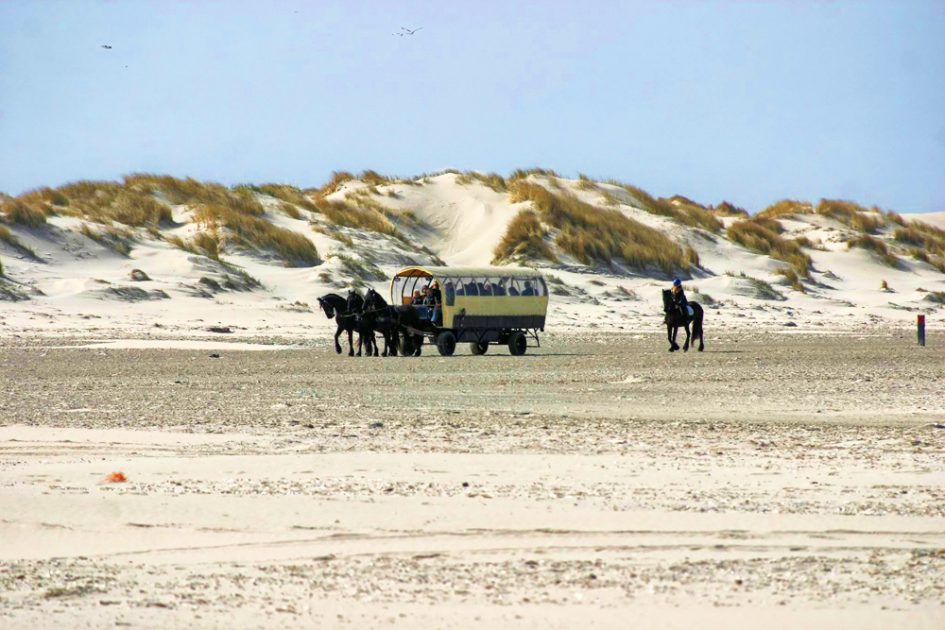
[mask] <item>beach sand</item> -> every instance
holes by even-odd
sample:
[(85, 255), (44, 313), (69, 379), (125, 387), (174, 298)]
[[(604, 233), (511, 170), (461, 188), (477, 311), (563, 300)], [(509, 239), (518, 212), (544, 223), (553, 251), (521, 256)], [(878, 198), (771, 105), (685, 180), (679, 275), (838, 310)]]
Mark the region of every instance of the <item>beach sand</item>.
[[(945, 624), (945, 346), (935, 335), (920, 349), (909, 331), (889, 330), (860, 335), (758, 334), (709, 336), (706, 353), (669, 354), (660, 335), (548, 335), (523, 358), (493, 347), (486, 356), (439, 357), (362, 359), (337, 356), (323, 344), (256, 351), (259, 339), (234, 337), (235, 347), (141, 343), (99, 345), (86, 338), (6, 338), (0, 347), (0, 414), (0, 627), (398, 627), (411, 628), (576, 627), (701, 628), (756, 627), (942, 628)], [(105, 482), (112, 472), (124, 473), (127, 482)]]

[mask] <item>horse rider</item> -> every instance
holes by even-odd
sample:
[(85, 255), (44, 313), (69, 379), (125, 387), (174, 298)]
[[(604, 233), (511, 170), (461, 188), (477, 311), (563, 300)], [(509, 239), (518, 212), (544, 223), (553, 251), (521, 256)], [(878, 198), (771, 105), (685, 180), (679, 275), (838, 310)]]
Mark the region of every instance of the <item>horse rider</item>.
[(672, 295), (674, 303), (679, 310), (680, 314), (685, 318), (691, 316), (688, 306), (688, 302), (683, 289), (681, 280), (678, 278), (674, 278), (672, 285)]

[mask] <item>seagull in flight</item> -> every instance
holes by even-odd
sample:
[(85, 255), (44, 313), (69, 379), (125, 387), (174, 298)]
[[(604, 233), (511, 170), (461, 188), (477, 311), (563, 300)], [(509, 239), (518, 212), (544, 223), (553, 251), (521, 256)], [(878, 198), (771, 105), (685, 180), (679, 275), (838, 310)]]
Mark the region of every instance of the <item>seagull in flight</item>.
[(410, 36), (423, 28), (422, 26), (411, 30), (401, 26), (401, 32), (393, 33), (401, 37), (406, 36)]
[(110, 49), (114, 48), (112, 46), (107, 44), (104, 44), (100, 46), (104, 49), (112, 50)]

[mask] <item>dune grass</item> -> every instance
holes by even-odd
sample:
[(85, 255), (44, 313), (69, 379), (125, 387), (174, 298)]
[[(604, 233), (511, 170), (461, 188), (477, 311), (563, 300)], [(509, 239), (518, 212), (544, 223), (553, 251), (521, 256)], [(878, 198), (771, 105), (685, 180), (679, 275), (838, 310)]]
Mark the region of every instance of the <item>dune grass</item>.
[(789, 283), (792, 289), (796, 290), (803, 293), (806, 293), (806, 289), (802, 282), (801, 278), (793, 267), (782, 267), (784, 268), (779, 268), (774, 271), (775, 274), (783, 276)]
[(776, 232), (765, 226), (765, 219), (760, 223), (752, 219), (748, 219), (732, 224), (728, 229), (725, 235), (732, 241), (749, 249), (788, 263), (801, 278), (809, 278), (812, 261), (809, 256), (803, 252), (800, 245), (795, 241), (783, 238)]
[(874, 234), (886, 223), (883, 214), (875, 210), (871, 212), (853, 201), (822, 199), (817, 207), (817, 213), (834, 219), (858, 231), (868, 234)]
[(922, 249), (928, 254), (945, 257), (945, 231), (925, 223), (916, 221), (896, 229), (893, 234), (894, 241)]
[(26, 256), (34, 260), (39, 261), (41, 260), (32, 249), (21, 241), (5, 226), (0, 223), (0, 241), (5, 242), (17, 251)]
[(293, 219), (298, 220), (302, 220), (302, 215), (298, 208), (294, 205), (290, 203), (286, 202), (280, 202), (278, 206), (280, 211), (287, 216)]
[[(539, 219), (559, 232), (554, 241), (560, 249), (585, 264), (620, 262), (637, 269), (658, 268), (668, 273), (698, 265), (698, 256), (691, 247), (683, 248), (658, 231), (627, 217), (619, 211), (592, 206), (567, 193), (554, 193), (542, 186), (520, 179), (513, 185), (511, 201), (515, 202), (530, 201)], [(514, 251), (517, 245), (513, 237), (505, 242), (504, 251)], [(515, 225), (522, 235), (532, 239), (535, 231), (521, 230), (523, 222)]]
[(352, 173), (345, 171), (337, 171), (333, 172), (329, 181), (317, 190), (317, 195), (321, 197), (327, 196), (335, 192), (345, 183), (354, 179), (354, 175)]
[[(212, 229), (225, 228), (231, 232), (231, 236), (223, 238), (223, 245), (232, 240), (235, 244), (251, 249), (259, 249), (271, 252), (283, 261), (288, 267), (313, 266), (321, 262), (315, 247), (309, 239), (298, 233), (279, 227), (260, 217), (236, 210), (229, 206), (208, 204), (199, 206), (194, 214), (194, 221), (206, 225)], [(218, 239), (217, 252), (222, 251)]]
[(3, 204), (0, 208), (5, 214), (6, 221), (14, 225), (19, 225), (24, 227), (35, 228), (41, 227), (47, 223), (46, 212), (36, 203), (27, 203), (19, 199), (15, 199)]
[(719, 216), (728, 217), (747, 217), (750, 215), (746, 210), (731, 203), (723, 200), (716, 206), (709, 209), (710, 211)]
[(507, 189), (507, 184), (505, 178), (496, 173), (492, 172), (486, 174), (475, 171), (466, 171), (457, 177), (456, 183), (460, 185), (467, 185), (476, 181), (480, 182), (491, 189), (496, 192), (505, 192)]
[(523, 209), (510, 222), (504, 235), (493, 251), (493, 264), (524, 259), (557, 261), (556, 257), (546, 241), (549, 232), (541, 223), (538, 217), (533, 211)]
[(521, 180), (527, 179), (531, 175), (557, 178), (561, 176), (558, 173), (551, 169), (546, 169), (538, 167), (533, 167), (526, 169), (515, 169), (506, 179), (507, 184), (510, 188), (515, 183)]
[(375, 187), (388, 184), (394, 181), (390, 178), (382, 175), (373, 170), (368, 169), (361, 172), (357, 178), (369, 186)]
[[(317, 207), (300, 188), (286, 184), (276, 184), (271, 183), (246, 187), (254, 191), (268, 195), (287, 203), (303, 208), (312, 212), (317, 212)], [(301, 218), (300, 213), (299, 216), (292, 218)]]
[(353, 198), (355, 203), (349, 203), (345, 201), (331, 201), (323, 199), (319, 199), (316, 204), (318, 212), (324, 216), (334, 225), (368, 230), (400, 238), (400, 233), (390, 220), (374, 207), (362, 207), (363, 199)]
[(644, 210), (653, 214), (669, 217), (684, 225), (703, 229), (713, 233), (721, 233), (723, 226), (720, 220), (708, 210), (692, 201), (678, 195), (673, 199), (655, 198), (644, 190), (635, 186), (614, 180), (609, 182), (624, 189), (639, 203)]
[(932, 266), (942, 273), (945, 273), (945, 257), (929, 255), (925, 250), (918, 248), (912, 248), (910, 251), (910, 255), (915, 259), (928, 264)]
[(84, 224), (80, 229), (80, 233), (108, 249), (125, 257), (129, 257), (132, 250), (132, 244), (134, 240), (134, 234), (128, 230), (111, 226), (104, 227), (99, 230), (93, 230), (88, 224)]
[(788, 218), (792, 216), (815, 214), (815, 208), (809, 202), (789, 199), (783, 199), (772, 204), (758, 213), (755, 218), (761, 218), (774, 219), (778, 217)]
[(867, 234), (862, 234), (860, 236), (847, 240), (848, 249), (855, 247), (861, 248), (875, 253), (884, 263), (893, 268), (899, 268), (900, 264), (898, 258), (892, 253), (884, 242), (874, 237)]

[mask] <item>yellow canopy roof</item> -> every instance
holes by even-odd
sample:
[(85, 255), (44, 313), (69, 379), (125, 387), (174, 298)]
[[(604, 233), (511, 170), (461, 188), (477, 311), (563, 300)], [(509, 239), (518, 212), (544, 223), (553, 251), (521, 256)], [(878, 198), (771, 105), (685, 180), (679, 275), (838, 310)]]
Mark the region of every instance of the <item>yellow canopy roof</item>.
[(541, 272), (536, 269), (517, 267), (456, 267), (434, 266), (412, 266), (400, 270), (394, 277), (435, 277), (439, 278), (458, 277), (493, 277), (532, 278), (543, 277)]

